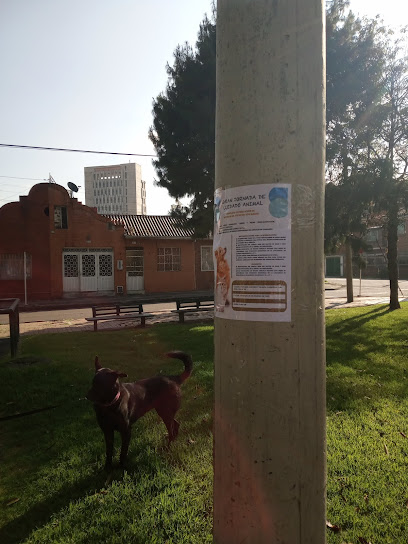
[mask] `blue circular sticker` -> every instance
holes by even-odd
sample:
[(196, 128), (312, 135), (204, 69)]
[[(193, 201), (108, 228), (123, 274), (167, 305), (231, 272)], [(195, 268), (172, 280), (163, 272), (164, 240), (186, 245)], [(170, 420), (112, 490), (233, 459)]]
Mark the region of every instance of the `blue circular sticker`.
[(269, 211), (272, 216), (278, 218), (284, 217), (288, 215), (288, 189), (281, 187), (276, 187), (271, 189), (269, 193), (269, 201), (270, 199)]

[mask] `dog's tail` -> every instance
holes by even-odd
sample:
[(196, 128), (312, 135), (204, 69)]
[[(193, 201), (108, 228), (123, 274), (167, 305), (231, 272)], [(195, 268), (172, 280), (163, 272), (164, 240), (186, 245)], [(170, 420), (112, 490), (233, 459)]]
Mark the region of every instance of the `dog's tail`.
[(178, 376), (172, 376), (171, 378), (179, 384), (181, 384), (190, 376), (192, 372), (193, 364), (191, 356), (181, 351), (173, 351), (166, 354), (169, 357), (178, 359), (183, 361), (185, 368), (184, 372)]

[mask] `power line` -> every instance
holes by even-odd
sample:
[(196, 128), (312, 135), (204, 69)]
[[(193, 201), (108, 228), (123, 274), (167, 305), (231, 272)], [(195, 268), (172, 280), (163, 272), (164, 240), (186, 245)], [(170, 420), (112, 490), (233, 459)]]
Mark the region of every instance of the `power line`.
[(48, 181), (47, 179), (43, 178), (32, 178), (22, 177), (10, 176), (0, 175), (0, 178), (15, 179), (27, 180), (38, 181)]
[(129, 153), (111, 152), (101, 151), (87, 150), (83, 150), (64, 148), (45, 147), (35, 146), (31, 146), (11, 144), (0, 144), (1, 147), (17, 148), (37, 150), (59, 151), (68, 152), (86, 153), (97, 154), (119, 155), (126, 156), (154, 157), (157, 155), (147, 154)]

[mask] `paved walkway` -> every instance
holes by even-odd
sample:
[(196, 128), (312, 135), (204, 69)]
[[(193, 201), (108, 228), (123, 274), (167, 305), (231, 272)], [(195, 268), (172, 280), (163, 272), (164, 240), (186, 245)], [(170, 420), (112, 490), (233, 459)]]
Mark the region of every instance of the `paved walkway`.
[(128, 304), (141, 301), (144, 304), (151, 304), (188, 298), (197, 297), (212, 299), (213, 295), (213, 291), (209, 290), (199, 290), (195, 291), (175, 292), (125, 295), (111, 295), (85, 296), (78, 298), (77, 296), (51, 300), (45, 300), (29, 301), (26, 306), (23, 300), (20, 300), (20, 312), (30, 312), (44, 310), (55, 310), (89, 308), (93, 305), (101, 305)]
[[(20, 332), (22, 336), (44, 333), (61, 332), (88, 331), (93, 331), (93, 322), (88, 322), (83, 318), (81, 319), (46, 321), (41, 321), (25, 323), (20, 323)], [(354, 302), (348, 304), (345, 298), (326, 298), (326, 309), (345, 308), (389, 303), (389, 297), (354, 297)], [(100, 321), (98, 324), (98, 331), (138, 327), (141, 325), (135, 325), (135, 321), (130, 319), (122, 321)], [(170, 322), (178, 322), (178, 315), (165, 311), (156, 313), (154, 317), (145, 321), (149, 326), (157, 323)], [(208, 311), (186, 316), (186, 322), (203, 321), (210, 321), (214, 318), (213, 313)], [(0, 339), (9, 337), (9, 325), (0, 325)], [(408, 298), (401, 298), (400, 301), (408, 301)]]
[[(347, 298), (332, 298), (326, 299), (326, 303), (325, 305), (326, 309), (342, 308), (359, 307), (372, 305), (383, 304), (389, 304), (389, 297), (358, 297), (354, 296), (354, 301), (351, 303), (347, 303)], [(408, 297), (400, 297), (399, 300), (401, 302), (408, 302)]]
[[(41, 321), (24, 323), (20, 323), (20, 335), (22, 336), (42, 333), (63, 332), (93, 331), (93, 323), (82, 318), (78, 319), (47, 321)], [(134, 319), (116, 321), (98, 321), (98, 331), (115, 330), (119, 330), (125, 328), (138, 328), (141, 326), (135, 323)], [(153, 318), (145, 320), (147, 326), (158, 323), (179, 322), (178, 314), (163, 312), (158, 312)], [(191, 315), (186, 317), (186, 322), (192, 321), (213, 320), (213, 312), (206, 311)], [(0, 325), (0, 339), (9, 337), (9, 325)]]

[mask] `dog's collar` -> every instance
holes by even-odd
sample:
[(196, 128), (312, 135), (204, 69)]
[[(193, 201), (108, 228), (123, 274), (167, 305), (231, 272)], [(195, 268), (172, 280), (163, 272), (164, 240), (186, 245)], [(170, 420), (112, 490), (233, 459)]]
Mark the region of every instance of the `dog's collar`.
[(113, 405), (120, 397), (120, 389), (112, 401), (108, 403), (97, 403), (100, 405), (104, 407), (108, 407)]

